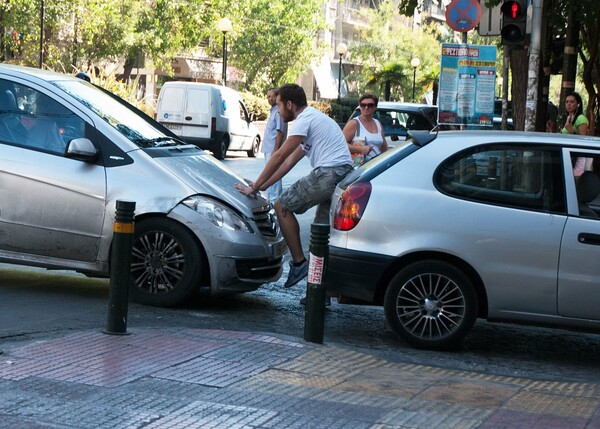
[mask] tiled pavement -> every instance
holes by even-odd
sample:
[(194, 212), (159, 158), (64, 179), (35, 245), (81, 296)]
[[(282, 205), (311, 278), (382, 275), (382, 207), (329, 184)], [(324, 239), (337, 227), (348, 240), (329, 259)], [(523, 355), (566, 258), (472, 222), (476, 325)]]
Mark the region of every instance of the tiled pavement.
[(0, 428), (283, 428), (483, 428), (487, 429), (528, 428), (600, 429), (600, 384), (539, 381), (436, 368), (420, 365), (394, 363), (346, 349), (272, 336), (229, 331), (182, 329), (164, 330), (138, 329), (125, 336), (107, 335), (97, 331), (80, 332), (63, 337), (24, 344), (5, 345), (0, 360)]

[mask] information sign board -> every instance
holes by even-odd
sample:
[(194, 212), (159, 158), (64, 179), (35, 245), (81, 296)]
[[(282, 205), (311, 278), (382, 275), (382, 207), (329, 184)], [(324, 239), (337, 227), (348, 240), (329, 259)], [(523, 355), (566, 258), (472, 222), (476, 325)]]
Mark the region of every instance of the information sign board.
[(493, 121), (496, 74), (496, 63), (497, 55), (496, 46), (443, 43), (442, 48), (438, 109), (438, 124), (491, 126)]

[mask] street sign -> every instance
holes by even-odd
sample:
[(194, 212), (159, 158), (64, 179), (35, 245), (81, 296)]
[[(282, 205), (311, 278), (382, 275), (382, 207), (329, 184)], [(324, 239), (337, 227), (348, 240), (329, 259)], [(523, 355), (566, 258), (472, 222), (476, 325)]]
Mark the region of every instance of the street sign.
[(446, 22), (450, 28), (458, 32), (467, 32), (478, 26), (481, 16), (481, 7), (478, 0), (452, 0), (452, 2), (447, 6), (445, 15), (446, 19)]
[(438, 106), (438, 124), (458, 125), (491, 126), (493, 122), (497, 54), (495, 46), (442, 43), (442, 51)]

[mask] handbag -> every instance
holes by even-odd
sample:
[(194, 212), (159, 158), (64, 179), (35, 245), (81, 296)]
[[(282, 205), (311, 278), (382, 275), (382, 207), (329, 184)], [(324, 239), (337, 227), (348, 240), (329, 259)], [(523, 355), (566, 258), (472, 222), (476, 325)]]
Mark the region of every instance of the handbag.
[[(354, 118), (357, 122), (357, 128), (353, 140), (353, 144), (366, 145), (366, 138), (360, 136), (360, 124), (358, 118)], [(354, 166), (358, 166), (362, 165), (365, 161), (365, 156), (360, 153), (351, 153), (352, 158)]]

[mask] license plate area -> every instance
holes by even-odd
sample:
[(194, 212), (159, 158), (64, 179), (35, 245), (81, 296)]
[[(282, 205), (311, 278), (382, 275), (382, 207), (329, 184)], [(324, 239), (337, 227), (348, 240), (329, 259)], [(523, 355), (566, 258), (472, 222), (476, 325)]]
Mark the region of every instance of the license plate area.
[(278, 258), (282, 256), (286, 253), (288, 249), (285, 240), (282, 240), (278, 242), (271, 245), (271, 253), (273, 258)]

